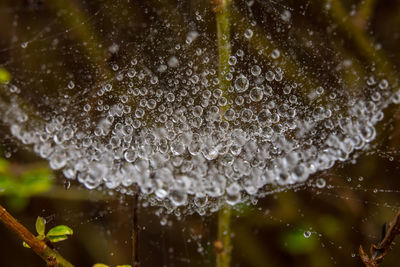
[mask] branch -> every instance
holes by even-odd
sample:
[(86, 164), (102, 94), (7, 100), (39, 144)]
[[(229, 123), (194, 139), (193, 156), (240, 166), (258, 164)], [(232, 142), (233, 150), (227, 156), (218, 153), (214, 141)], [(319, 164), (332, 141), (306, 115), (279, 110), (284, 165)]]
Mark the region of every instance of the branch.
[(385, 256), (393, 247), (395, 243), (394, 242), (395, 237), (400, 234), (400, 212), (399, 210), (396, 216), (389, 226), (389, 228), (386, 232), (382, 240), (377, 244), (372, 244), (370, 248), (370, 257), (366, 253), (361, 245), (359, 249), (360, 257), (362, 261), (366, 267), (377, 267), (383, 260)]
[(48, 267), (72, 267), (74, 266), (65, 259), (56, 251), (47, 246), (44, 242), (38, 239), (28, 230), (21, 224), (9, 213), (6, 210), (1, 204), (0, 206), (0, 221), (8, 228), (19, 236), (19, 238), (26, 242), (34, 251), (38, 255), (46, 262)]

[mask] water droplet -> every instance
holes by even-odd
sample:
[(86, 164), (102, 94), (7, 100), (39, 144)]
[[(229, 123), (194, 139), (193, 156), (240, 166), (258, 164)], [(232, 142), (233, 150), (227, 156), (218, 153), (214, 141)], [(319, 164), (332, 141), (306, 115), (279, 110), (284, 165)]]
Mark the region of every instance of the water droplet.
[(70, 180), (65, 180), (64, 183), (64, 189), (67, 190), (70, 188), (71, 184)]
[(248, 89), (249, 85), (249, 82), (247, 78), (243, 75), (240, 75), (235, 81), (235, 88), (237, 92), (242, 93), (240, 92), (244, 92)]
[(309, 231), (305, 231), (304, 234), (305, 239), (306, 238), (310, 238), (311, 236), (311, 232)]
[(318, 178), (316, 182), (317, 187), (320, 188), (324, 188), (326, 185), (326, 183), (325, 179), (321, 178)]
[(257, 77), (258, 76), (261, 74), (261, 69), (258, 65), (254, 65), (251, 69), (251, 71), (252, 75)]
[(84, 109), (85, 112), (89, 112), (91, 108), (92, 107), (88, 104), (85, 104)]
[(250, 90), (250, 99), (255, 102), (258, 102), (262, 100), (263, 96), (263, 89), (262, 89), (259, 87), (254, 87), (254, 88)]
[(278, 59), (280, 56), (280, 51), (278, 49), (274, 49), (271, 54), (271, 58), (274, 59)]
[(130, 163), (135, 161), (137, 157), (137, 155), (135, 151), (131, 149), (130, 149), (126, 151), (125, 150), (124, 157), (127, 162), (131, 162)]
[(232, 66), (236, 64), (237, 62), (237, 58), (234, 56), (230, 56), (228, 60), (229, 65), (233, 65)]
[(244, 34), (244, 35), (247, 39), (251, 39), (253, 36), (253, 31), (251, 29), (247, 29)]
[(72, 89), (76, 86), (75, 85), (73, 81), (70, 81), (67, 86), (69, 90), (70, 89)]

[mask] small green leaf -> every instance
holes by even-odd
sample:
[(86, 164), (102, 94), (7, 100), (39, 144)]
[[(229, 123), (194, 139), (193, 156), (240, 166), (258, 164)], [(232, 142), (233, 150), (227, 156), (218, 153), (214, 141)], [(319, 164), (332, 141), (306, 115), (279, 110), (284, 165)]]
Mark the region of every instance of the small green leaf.
[(68, 238), (68, 235), (72, 235), (73, 233), (72, 229), (65, 225), (57, 225), (57, 226), (50, 229), (50, 230), (46, 235), (49, 240), (53, 243), (59, 242), (64, 240)]
[(24, 240), (23, 242), (23, 246), (26, 248), (30, 248), (30, 247)]
[(130, 265), (118, 265), (115, 267), (133, 267)]
[(46, 222), (45, 219), (39, 216), (38, 218), (37, 216), (36, 225), (36, 230), (39, 235), (40, 236), (44, 236), (45, 234), (45, 226)]
[(52, 243), (59, 242), (67, 239), (68, 237), (68, 235), (72, 235), (73, 234), (73, 230), (69, 227), (64, 225), (59, 225), (55, 227), (54, 227), (51, 229), (49, 231), (46, 236), (47, 236)]
[(110, 266), (100, 263), (96, 263), (98, 264), (94, 264), (93, 267), (108, 267)]
[(0, 67), (0, 84), (8, 84), (11, 80), (11, 74), (5, 69)]
[(61, 235), (57, 236), (50, 236), (48, 237), (51, 242), (54, 243), (66, 240), (69, 237), (66, 235)]
[(58, 225), (49, 230), (49, 231), (46, 236), (49, 238), (52, 237), (67, 235), (71, 235), (73, 234), (73, 230), (69, 227), (64, 225)]

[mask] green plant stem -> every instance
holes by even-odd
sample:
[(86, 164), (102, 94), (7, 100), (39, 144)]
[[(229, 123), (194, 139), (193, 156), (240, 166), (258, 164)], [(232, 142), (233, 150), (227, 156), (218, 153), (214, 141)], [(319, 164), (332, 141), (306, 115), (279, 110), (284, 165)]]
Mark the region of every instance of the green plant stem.
[(271, 40), (266, 38), (266, 34), (262, 28), (258, 25), (252, 26), (251, 21), (236, 8), (232, 7), (232, 14), (231, 18), (235, 32), (244, 32), (248, 29), (252, 29), (254, 33), (252, 38), (243, 38), (245, 42), (247, 42), (254, 54), (261, 50), (265, 51), (261, 55), (265, 60), (270, 61), (270, 54), (275, 50), (279, 50), (282, 58), (278, 65), (284, 70), (286, 80), (297, 83), (304, 92), (302, 93), (305, 95), (314, 90), (320, 85), (320, 81), (315, 73), (306, 72), (300, 78), (298, 75), (299, 69), (301, 69), (301, 63), (288, 56), (289, 52), (284, 49), (285, 45), (279, 45), (277, 40)]
[(68, 31), (70, 31), (78, 41), (85, 44), (82, 49), (99, 70), (101, 75), (103, 75), (107, 78), (113, 77), (113, 73), (106, 64), (104, 58), (106, 53), (103, 42), (91, 25), (90, 20), (85, 12), (83, 12), (81, 6), (75, 1), (69, 1), (56, 0), (47, 2), (50, 8), (61, 15), (61, 18), (64, 24), (68, 27)]
[[(230, 82), (225, 78), (229, 71), (229, 66), (228, 61), (231, 55), (231, 39), (230, 35), (231, 19), (231, 0), (214, 0), (216, 5), (214, 9), (216, 13), (216, 20), (218, 44), (218, 61), (219, 65), (218, 70), (218, 75), (220, 83), (220, 88), (229, 104), (229, 94), (228, 90), (230, 86)], [(218, 216), (218, 237), (217, 242), (222, 245), (221, 248), (216, 250), (216, 261), (217, 267), (226, 267), (230, 266), (231, 254), (232, 247), (231, 242), (231, 207), (227, 205), (220, 209)], [(230, 106), (228, 104), (220, 108), (221, 114)]]
[[(229, 66), (228, 61), (231, 55), (231, 40), (230, 35), (231, 13), (231, 0), (217, 0), (217, 6), (215, 7), (216, 17), (217, 32), (218, 46), (218, 59), (219, 61), (218, 76), (220, 84), (220, 88), (222, 91), (224, 96), (229, 103), (229, 95), (228, 90), (230, 86), (230, 81), (226, 79), (226, 75), (228, 74), (229, 70)], [(222, 113), (229, 107), (226, 105), (221, 108)]]
[(232, 208), (227, 205), (220, 209), (218, 216), (218, 240), (222, 245), (222, 250), (217, 252), (217, 267), (226, 267), (230, 266), (232, 246), (231, 235), (231, 218)]
[(132, 207), (132, 236), (132, 266), (135, 267), (140, 266), (139, 253), (139, 226), (138, 222), (139, 206), (139, 191), (138, 189), (133, 198)]
[(365, 28), (370, 20), (373, 14), (374, 8), (376, 6), (377, 2), (377, 0), (363, 0), (359, 5), (358, 11), (357, 12), (355, 16), (355, 23), (359, 25), (360, 28)]
[(34, 252), (42, 258), (47, 264), (47, 266), (72, 267), (74, 266), (65, 259), (56, 251), (50, 248), (42, 241), (38, 239), (28, 230), (21, 224), (9, 213), (7, 211), (4, 207), (0, 205), (0, 221), (8, 228), (15, 233), (32, 248)]
[[(349, 35), (355, 46), (359, 49), (360, 53), (368, 63), (375, 65), (377, 72), (384, 73), (386, 77), (389, 81), (392, 85), (397, 79), (397, 75), (386, 54), (381, 50), (377, 50), (375, 46), (376, 42), (361, 28), (352, 20), (347, 18), (348, 17), (348, 13), (345, 8), (340, 0), (331, 2), (331, 10), (330, 14), (331, 16), (345, 34)], [(329, 0), (325, 0), (326, 3)]]
[(249, 266), (258, 267), (279, 266), (279, 264), (274, 257), (270, 254), (272, 254), (265, 246), (261, 241), (257, 239), (251, 231), (252, 226), (242, 223), (235, 227), (235, 233), (237, 233), (235, 236), (235, 245), (238, 249), (243, 252), (242, 256), (244, 260), (249, 263)]

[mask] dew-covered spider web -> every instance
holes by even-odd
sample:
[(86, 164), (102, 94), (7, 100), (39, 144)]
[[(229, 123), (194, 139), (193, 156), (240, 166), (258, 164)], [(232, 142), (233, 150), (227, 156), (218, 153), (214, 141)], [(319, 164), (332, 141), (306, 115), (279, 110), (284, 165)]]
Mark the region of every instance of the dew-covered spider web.
[[(245, 205), (275, 199), (282, 194), (302, 194), (307, 190), (313, 192), (312, 198), (334, 201), (354, 200), (393, 211), (398, 209), (400, 203), (363, 200), (357, 192), (373, 195), (398, 195), (398, 190), (388, 187), (391, 183), (362, 184), (371, 167), (382, 163), (382, 176), (393, 177), (398, 168), (399, 148), (398, 107), (400, 96), (397, 66), (400, 58), (399, 35), (394, 26), (399, 20), (395, 14), (400, 5), (394, 1), (379, 4), (372, 1), (268, 1), (264, 0), (232, 1), (229, 17), (230, 36), (218, 36), (216, 16), (219, 11), (218, 1), (184, 1), (172, 0), (128, 1), (37, 1), (3, 1), (0, 5), (0, 104), (3, 145), (11, 148), (5, 155), (10, 157), (14, 148), (31, 151), (47, 161), (52, 169), (61, 173), (69, 181), (76, 181), (89, 189), (117, 191), (127, 196), (139, 194), (144, 206), (163, 207), (158, 213), (198, 213), (202, 215), (217, 211), (224, 205)], [(254, 211), (291, 228), (293, 218), (278, 217), (254, 206)], [(229, 41), (231, 47), (228, 59), (221, 63), (218, 37)], [(305, 239), (317, 232), (303, 225)], [(358, 173), (354, 171), (358, 165), (367, 166)], [(160, 224), (167, 225), (169, 219), (163, 218)], [(199, 253), (208, 254), (199, 246)], [(350, 210), (358, 210), (356, 203)], [(299, 216), (305, 216), (299, 207)]]
[[(359, 41), (360, 58), (340, 51), (346, 49), (344, 41), (334, 37), (342, 25), (332, 24), (334, 18), (329, 17), (334, 8), (329, 1), (325, 5), (258, 1), (235, 3), (231, 13), (231, 37), (232, 49), (228, 62), (219, 62), (214, 12), (209, 3), (186, 2), (170, 3), (160, 9), (161, 2), (149, 3), (118, 1), (114, 3), (44, 3), (34, 1), (28, 6), (2, 10), (10, 19), (8, 38), (2, 40), (3, 67), (12, 74), (12, 81), (2, 86), (2, 120), (10, 129), (10, 134), (47, 161), (52, 169), (61, 170), (67, 179), (75, 179), (90, 189), (102, 186), (132, 195), (136, 187), (150, 202), (170, 207), (189, 206), (200, 211), (215, 210), (224, 202), (233, 205), (251, 199), (256, 199), (277, 188), (304, 183), (311, 174), (331, 168), (337, 161), (347, 161), (353, 152), (367, 148), (376, 135), (375, 125), (384, 118), (384, 109), (400, 100), (395, 77), (379, 46)], [(229, 70), (219, 75), (218, 64), (229, 64)], [(315, 27), (319, 20), (328, 20), (328, 26)], [(310, 16), (315, 8), (322, 9), (318, 17)], [(221, 83), (230, 83), (227, 92), (221, 91)], [(171, 14), (186, 11), (180, 18)], [(353, 22), (346, 18), (344, 24)], [(144, 11), (140, 18), (138, 10)]]

